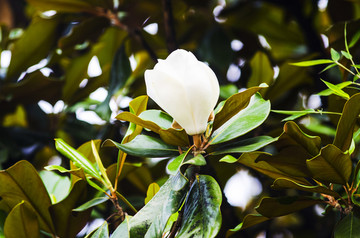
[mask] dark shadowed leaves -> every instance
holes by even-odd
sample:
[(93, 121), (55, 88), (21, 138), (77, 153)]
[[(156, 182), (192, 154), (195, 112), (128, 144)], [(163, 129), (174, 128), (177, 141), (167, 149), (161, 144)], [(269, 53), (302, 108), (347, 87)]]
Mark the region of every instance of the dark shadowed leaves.
[(360, 219), (358, 214), (354, 212), (352, 212), (349, 214), (341, 220), (339, 222), (335, 227), (334, 233), (334, 237), (337, 238), (352, 238), (359, 237), (360, 231)]

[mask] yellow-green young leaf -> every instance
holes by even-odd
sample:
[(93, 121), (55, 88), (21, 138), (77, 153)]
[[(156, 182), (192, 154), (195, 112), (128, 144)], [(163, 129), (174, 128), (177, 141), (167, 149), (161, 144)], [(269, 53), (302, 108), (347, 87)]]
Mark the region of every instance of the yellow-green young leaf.
[(145, 199), (145, 204), (147, 204), (155, 195), (160, 189), (159, 185), (156, 183), (151, 183), (149, 186), (147, 191), (147, 195)]
[(332, 92), (337, 95), (343, 98), (348, 99), (350, 98), (350, 96), (340, 88), (337, 86), (321, 79)]
[(303, 62), (290, 63), (290, 65), (298, 66), (302, 67), (306, 67), (311, 66), (325, 64), (329, 64), (333, 63), (333, 61), (328, 59), (318, 59), (318, 60), (302, 61)]
[(24, 200), (14, 207), (8, 215), (5, 221), (4, 228), (4, 233), (6, 238), (36, 238), (40, 237), (39, 230), (39, 225), (37, 217), (32, 207)]
[[(322, 96), (328, 96), (334, 93), (332, 89), (331, 91), (330, 87), (329, 89), (326, 89), (318, 93), (317, 95)], [(347, 81), (334, 85), (338, 87), (336, 88), (342, 89), (352, 84), (352, 82), (351, 81)]]
[(333, 61), (338, 61), (340, 59), (340, 55), (337, 51), (332, 48), (331, 49), (331, 57)]
[(97, 150), (95, 146), (95, 144), (93, 140), (91, 141), (92, 151), (93, 153), (97, 164), (101, 173), (101, 175), (104, 179), (105, 184), (106, 188), (111, 190), (112, 189), (112, 185), (108, 177), (107, 176), (106, 170), (103, 165)]

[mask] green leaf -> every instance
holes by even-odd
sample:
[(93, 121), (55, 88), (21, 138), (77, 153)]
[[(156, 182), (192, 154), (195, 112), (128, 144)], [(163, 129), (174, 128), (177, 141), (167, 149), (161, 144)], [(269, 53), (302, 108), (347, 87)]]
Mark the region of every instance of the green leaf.
[(89, 218), (91, 213), (90, 209), (82, 212), (74, 212), (73, 209), (77, 207), (88, 199), (87, 188), (87, 183), (82, 180), (78, 180), (74, 185), (69, 195), (65, 199), (58, 203), (50, 206), (49, 210), (56, 229), (56, 235), (59, 237), (75, 237), (85, 225)]
[(349, 150), (353, 136), (354, 128), (357, 120), (360, 113), (360, 106), (359, 102), (360, 98), (360, 93), (358, 93), (351, 96), (351, 97), (345, 104), (343, 108), (342, 114), (337, 126), (335, 138), (333, 144), (339, 148), (343, 151)]
[(51, 204), (51, 201), (44, 185), (35, 168), (27, 161), (22, 160), (9, 168), (0, 172), (0, 179), (1, 183), (0, 190), (0, 209), (9, 212), (18, 204), (24, 201), (31, 205), (39, 221), (39, 228), (51, 234), (55, 234), (54, 225), (48, 210)]
[(258, 224), (266, 221), (270, 219), (259, 214), (249, 214), (247, 215), (246, 215), (242, 223), (241, 223), (234, 228), (233, 229), (229, 229), (226, 234), (226, 237), (229, 237), (236, 232)]
[(19, 40), (17, 40), (13, 46), (11, 61), (7, 73), (7, 79), (14, 78), (13, 81), (15, 81), (22, 71), (24, 71), (29, 67), (35, 64), (39, 63), (39, 61), (47, 57), (52, 48), (55, 46), (55, 40), (58, 33), (57, 28), (60, 19), (56, 17), (52, 19), (44, 19), (40, 17), (34, 17), (32, 21), (24, 33)]
[(214, 152), (210, 152), (209, 154), (214, 155), (224, 154), (235, 153), (241, 153), (250, 152), (261, 149), (261, 148), (270, 144), (278, 139), (279, 138), (273, 138), (269, 136), (260, 136), (252, 138), (243, 140), (227, 145), (227, 144), (214, 148)]
[(173, 119), (167, 114), (160, 110), (147, 110), (143, 112), (138, 116), (143, 120), (146, 121), (151, 121), (158, 125), (159, 127), (163, 129), (167, 129), (171, 128)]
[[(162, 233), (170, 216), (174, 213), (178, 211), (187, 192), (188, 187), (187, 184), (187, 180), (182, 176), (174, 176), (169, 179), (164, 184), (151, 200), (128, 221), (126, 220), (117, 228), (111, 236), (112, 238), (123, 237), (162, 237)], [(180, 188), (176, 191), (172, 189), (176, 187)]]
[(350, 60), (351, 58), (352, 60), (352, 55), (351, 54), (347, 52), (342, 50), (341, 53), (343, 56)]
[[(270, 61), (268, 57), (264, 52), (258, 51), (258, 53), (257, 51), (251, 60), (250, 59), (251, 73), (249, 80), (248, 78), (247, 88), (259, 85), (262, 83), (267, 83), (265, 84), (271, 85), (273, 81), (274, 71)], [(262, 89), (264, 90), (261, 90), (262, 95), (264, 95), (266, 89)]]
[(332, 60), (336, 62), (337, 61), (340, 59), (340, 55), (337, 51), (332, 48), (331, 49), (331, 56)]
[(334, 183), (344, 185), (346, 185), (350, 177), (352, 169), (352, 165), (350, 155), (341, 151), (341, 150), (334, 145), (330, 144), (321, 149), (320, 154), (311, 159), (307, 160), (306, 163), (308, 168), (311, 172), (314, 179), (324, 183)]
[(178, 232), (177, 237), (206, 237), (208, 238), (215, 237), (220, 230), (222, 217), (221, 216), (220, 207), (222, 200), (222, 195), (220, 187), (213, 177), (206, 175), (197, 175), (195, 180), (190, 189), (189, 194), (185, 202), (183, 217), (180, 230)]
[(54, 10), (60, 12), (73, 12), (90, 11), (94, 11), (93, 7), (90, 3), (90, 1), (82, 0), (27, 0), (27, 2), (42, 11)]
[(360, 220), (359, 215), (354, 212), (352, 212), (345, 217), (335, 226), (334, 233), (334, 237), (337, 238), (352, 238), (359, 237), (360, 231)]
[(81, 212), (93, 207), (94, 207), (105, 202), (109, 200), (109, 197), (107, 196), (103, 196), (105, 197), (96, 197), (90, 200), (76, 208), (72, 209), (72, 211), (79, 212)]
[(197, 155), (195, 157), (185, 158), (185, 160), (183, 164), (183, 165), (186, 164), (201, 166), (207, 165), (206, 160), (203, 155), (199, 154)]
[(333, 63), (333, 60), (325, 59), (318, 59), (318, 60), (302, 61), (303, 62), (290, 63), (290, 65), (298, 66), (302, 67), (306, 67), (311, 66), (325, 64), (329, 64)]
[(160, 189), (159, 185), (156, 183), (151, 183), (149, 186), (147, 191), (147, 195), (145, 199), (145, 204), (147, 204), (155, 195)]
[(312, 206), (316, 204), (323, 203), (323, 200), (310, 197), (301, 197), (294, 196), (290, 197), (284, 197), (274, 198), (266, 197), (262, 199), (259, 205), (256, 209), (257, 212), (264, 216), (269, 218), (282, 216), (285, 215), (301, 210), (307, 207)]
[(326, 194), (332, 196), (336, 198), (341, 198), (341, 197), (338, 193), (323, 186), (317, 185), (313, 186), (303, 185), (295, 182), (288, 179), (282, 178), (280, 178), (275, 180), (272, 186), (272, 188), (277, 190), (282, 189), (290, 189), (288, 188), (315, 193)]
[(261, 89), (266, 87), (268, 86), (264, 84), (257, 87), (253, 87), (248, 89), (244, 91), (233, 95), (225, 101), (224, 105), (223, 106), (215, 116), (214, 122), (213, 125), (213, 130), (216, 130), (231, 118), (237, 114), (242, 110), (248, 106), (250, 102), (252, 96), (256, 93)]
[(352, 38), (349, 44), (349, 48), (353, 47), (358, 41), (360, 38), (360, 31), (357, 31), (356, 33)]
[(170, 174), (172, 175), (176, 175), (180, 169), (185, 159), (188, 155), (191, 156), (189, 154), (191, 150), (191, 148), (189, 148), (186, 152), (181, 154), (172, 160), (167, 166), (167, 168)]
[(57, 150), (72, 161), (73, 161), (76, 166), (83, 169), (86, 173), (99, 180), (99, 181), (103, 181), (102, 180), (100, 173), (90, 161), (79, 152), (69, 145), (63, 140), (59, 138), (55, 140), (55, 146)]
[(69, 173), (76, 176), (81, 178), (85, 180), (85, 176), (84, 172), (82, 168), (71, 169), (69, 170), (64, 168), (64, 167), (56, 165), (50, 165), (43, 168), (49, 171), (51, 171), (55, 170), (60, 172), (61, 173)]
[[(334, 91), (329, 88), (330, 89), (326, 89), (318, 93), (317, 95), (322, 96), (328, 96), (334, 93)], [(346, 81), (335, 85), (338, 89), (342, 89), (352, 84), (352, 82), (350, 81)]]
[(284, 131), (281, 135), (278, 140), (275, 144), (278, 148), (279, 153), (275, 155), (271, 156), (265, 154), (260, 156), (256, 161), (258, 162), (265, 161), (272, 166), (286, 174), (291, 176), (302, 177), (309, 177), (311, 174), (309, 170), (307, 169), (306, 160), (310, 159), (319, 154), (321, 141), (320, 137), (314, 136), (310, 136), (302, 132), (295, 122), (287, 122), (284, 126)]
[(61, 176), (54, 172), (48, 171), (41, 171), (39, 174), (47, 190), (50, 195), (55, 197), (55, 201), (52, 202), (54, 203), (58, 202), (62, 200), (67, 196), (69, 192), (71, 187), (71, 183), (69, 177), (65, 176)]
[[(238, 137), (245, 134), (250, 131), (262, 124), (270, 113), (270, 102), (262, 99), (260, 95), (255, 95), (251, 100), (248, 106), (244, 109), (239, 112), (228, 120), (218, 128), (214, 131), (209, 140), (211, 144), (216, 144), (228, 141)], [(216, 117), (222, 112), (224, 112), (227, 110), (224, 110), (226, 103), (225, 103), (224, 107), (215, 117), (216, 121)], [(215, 120), (214, 122), (214, 129), (215, 127)]]
[(4, 231), (5, 237), (10, 238), (36, 238), (40, 237), (39, 230), (39, 225), (38, 221), (37, 216), (31, 205), (29, 205), (25, 200), (16, 205), (10, 212), (7, 217), (5, 221), (4, 227)]
[(103, 221), (105, 222), (90, 235), (92, 236), (87, 236), (84, 238), (109, 238), (109, 230), (107, 221)]
[(326, 85), (334, 94), (339, 96), (345, 99), (349, 99), (351, 97), (348, 94), (341, 89), (335, 85), (325, 81), (321, 79)]
[(238, 88), (233, 84), (229, 84), (225, 85), (221, 85), (220, 88), (220, 98), (226, 99), (233, 95), (234, 94), (238, 93)]
[(108, 144), (110, 143), (114, 145), (119, 149), (129, 154), (134, 156), (145, 157), (168, 157), (175, 156), (179, 154), (178, 148), (174, 146), (169, 145), (165, 143), (160, 139), (145, 135), (138, 135), (135, 139), (125, 144), (120, 144), (114, 141), (108, 139), (104, 143)]
[(143, 127), (152, 131), (160, 135), (161, 139), (168, 144), (172, 145), (181, 146), (185, 146), (189, 145), (189, 140), (188, 136), (185, 131), (186, 130), (177, 130), (172, 128), (164, 129), (163, 129), (158, 125), (155, 122), (144, 120), (137, 116), (129, 112), (121, 112), (116, 118), (116, 119), (121, 120), (128, 121), (137, 125)]

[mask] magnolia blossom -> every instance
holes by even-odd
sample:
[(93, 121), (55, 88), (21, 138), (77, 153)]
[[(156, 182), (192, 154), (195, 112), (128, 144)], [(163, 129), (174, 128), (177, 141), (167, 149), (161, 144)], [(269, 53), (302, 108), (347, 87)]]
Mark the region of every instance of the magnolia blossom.
[(180, 49), (171, 53), (165, 60), (161, 60), (155, 65), (154, 69), (145, 71), (145, 79), (147, 90), (147, 94), (183, 128), (188, 135), (197, 135), (206, 131), (208, 119), (212, 112), (219, 98), (219, 84), (215, 74), (205, 63), (198, 61), (196, 57), (190, 52)]

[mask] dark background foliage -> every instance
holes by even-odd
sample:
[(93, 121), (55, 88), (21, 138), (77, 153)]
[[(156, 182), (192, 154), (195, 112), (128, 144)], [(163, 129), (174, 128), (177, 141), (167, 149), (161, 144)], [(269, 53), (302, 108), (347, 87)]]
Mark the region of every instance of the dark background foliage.
[[(72, 1), (60, 0), (0, 0), (0, 51), (11, 50), (12, 56), (9, 68), (0, 68), (0, 169), (6, 169), (21, 160), (27, 160), (40, 170), (58, 155), (54, 147), (54, 137), (61, 137), (76, 147), (92, 139), (112, 139), (120, 142), (128, 125), (124, 122), (114, 120), (111, 111), (128, 110), (127, 106), (109, 109), (111, 97), (119, 101), (145, 94), (143, 71), (154, 66), (158, 58), (164, 58), (177, 47), (192, 51), (202, 61), (206, 61), (215, 72), (221, 85), (221, 100), (225, 99), (239, 89), (254, 86), (266, 81), (270, 87), (261, 91), (263, 97), (271, 101), (272, 109), (295, 110), (307, 109), (309, 96), (326, 88), (319, 78), (338, 84), (348, 76), (335, 69), (321, 73), (322, 67), (300, 68), (288, 64), (292, 62), (321, 58), (330, 58), (329, 48), (340, 50), (344, 48), (344, 23), (348, 22), (347, 29), (349, 38), (358, 32), (359, 27), (360, 5), (358, 1), (344, 0), (317, 1), (313, 0), (231, 0), (221, 1), (195, 0), (161, 1), (121, 0), (116, 10), (111, 0), (76, 0)], [(335, 212), (324, 217), (316, 214), (314, 208), (310, 207), (298, 213), (269, 221), (238, 233), (238, 237), (253, 237), (261, 231), (271, 237), (329, 237), (336, 221)], [(154, 181), (164, 181), (166, 160), (153, 164), (145, 160), (145, 166), (131, 171), (120, 184), (119, 189), (137, 208), (141, 208), (148, 184)], [(223, 226), (219, 237), (223, 237), (227, 229), (235, 227), (245, 215), (251, 212), (259, 200), (255, 199), (244, 211), (229, 205), (224, 198), (222, 207)], [(226, 182), (242, 166), (229, 164), (216, 165), (214, 161), (202, 172), (213, 175), (223, 189)], [(283, 124), (279, 115), (271, 114), (265, 123), (250, 134), (279, 136)], [(78, 108), (96, 112), (106, 123), (98, 126), (79, 119), (75, 114)], [(252, 171), (263, 183), (263, 195), (282, 195), (289, 192), (271, 190), (269, 178)], [(46, 113), (38, 106), (41, 99), (54, 106), (60, 99), (66, 106), (56, 113)], [(338, 102), (335, 97), (322, 98), (322, 108), (337, 111), (341, 110), (343, 102)], [(89, 62), (96, 54), (103, 74), (92, 77), (87, 72)], [(116, 150), (105, 148), (100, 151), (106, 167), (116, 162)], [(112, 213), (111, 204), (95, 209), (91, 219), (98, 217), (106, 218)], [(89, 98), (89, 94), (102, 87), (108, 91), (108, 97), (102, 102)], [(313, 135), (320, 134), (325, 142), (330, 139), (328, 135), (307, 129), (303, 124), (302, 129)], [(143, 29), (154, 22), (159, 30), (153, 35)], [(359, 44), (352, 48), (353, 61), (359, 62)], [(132, 55), (137, 60), (137, 68), (131, 71), (129, 59)], [(338, 117), (324, 123), (335, 128)], [(56, 15), (46, 16), (40, 12), (55, 10)], [(29, 68), (44, 59), (46, 63), (34, 69)], [(62, 157), (61, 166), (69, 167), (68, 159)], [(49, 75), (42, 73), (41, 68), (52, 69)], [(150, 107), (157, 107), (151, 101)], [(131, 162), (137, 158), (128, 157)], [(327, 2), (326, 7), (318, 8)]]

